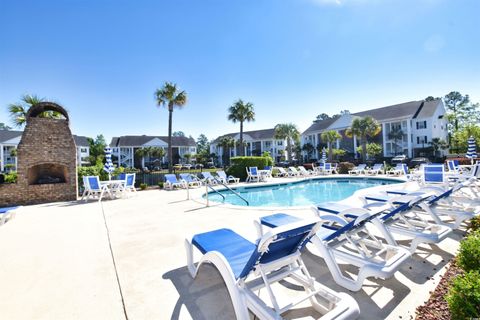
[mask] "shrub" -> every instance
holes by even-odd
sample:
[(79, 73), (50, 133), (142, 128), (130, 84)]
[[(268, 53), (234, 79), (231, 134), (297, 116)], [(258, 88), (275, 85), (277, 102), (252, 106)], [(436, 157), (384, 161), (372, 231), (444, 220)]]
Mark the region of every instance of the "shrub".
[(456, 277), (453, 282), (446, 299), (449, 307), (452, 319), (454, 320), (478, 318), (480, 317), (480, 274), (478, 270), (476, 271), (471, 271), (463, 275)]
[(474, 216), (470, 221), (468, 228), (469, 231), (474, 232), (480, 230), (480, 216)]
[(146, 190), (147, 188), (147, 184), (143, 183), (140, 184), (140, 189), (142, 190)]
[(349, 162), (340, 162), (338, 166), (337, 170), (339, 174), (348, 174), (348, 171), (353, 169), (356, 166), (353, 163)]
[(4, 179), (5, 183), (16, 183), (17, 181), (17, 172), (15, 171), (14, 171), (4, 174)]
[(461, 241), (460, 246), (459, 252), (457, 258), (459, 266), (467, 272), (473, 270), (480, 270), (480, 230), (472, 233), (465, 238)]
[(164, 186), (164, 182), (158, 182), (158, 185), (160, 189), (163, 189)]
[(231, 166), (227, 169), (227, 173), (236, 177), (240, 178), (242, 181), (246, 179), (247, 175), (246, 168), (251, 167), (257, 167), (258, 169), (262, 169), (266, 166), (273, 166), (273, 161), (271, 157), (246, 156), (244, 157), (231, 157)]

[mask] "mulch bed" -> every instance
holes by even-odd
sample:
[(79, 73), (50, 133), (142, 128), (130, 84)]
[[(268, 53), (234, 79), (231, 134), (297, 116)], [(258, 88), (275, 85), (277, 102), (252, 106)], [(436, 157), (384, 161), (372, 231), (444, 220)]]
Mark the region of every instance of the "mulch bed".
[(428, 301), (426, 301), (424, 305), (417, 307), (416, 314), (417, 314), (416, 319), (419, 320), (448, 319), (451, 318), (447, 303), (444, 297), (448, 292), (449, 287), (453, 279), (458, 275), (464, 274), (462, 269), (456, 265), (455, 260), (452, 260), (447, 270), (443, 276), (435, 290), (432, 292), (430, 297)]

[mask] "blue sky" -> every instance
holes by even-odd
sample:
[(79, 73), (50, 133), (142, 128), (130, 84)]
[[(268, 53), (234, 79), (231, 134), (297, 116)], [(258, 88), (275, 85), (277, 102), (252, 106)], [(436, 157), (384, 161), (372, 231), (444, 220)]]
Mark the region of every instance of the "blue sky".
[(189, 100), (185, 108), (174, 112), (174, 130), (180, 130), (196, 138), (202, 132), (212, 139), (221, 134), (238, 131), (238, 125), (226, 120), (227, 109), (238, 97), (254, 103), (257, 121), (245, 125), (245, 130), (272, 128), (276, 123), (293, 122), (302, 130), (306, 129), (318, 113), (332, 114), (348, 108), (352, 112), (424, 98), (429, 95), (442, 96), (453, 90), (469, 94), (475, 102), (480, 102), (480, 34), (477, 23), (480, 1), (474, 0), (224, 0), (129, 1), (117, 0), (25, 1), (0, 1), (0, 122), (9, 122), (6, 107), (25, 93), (33, 93), (59, 102), (70, 112), (73, 132), (80, 135), (94, 136), (103, 133), (109, 140), (112, 136), (130, 134), (167, 135), (167, 110), (156, 107), (153, 92), (166, 81), (174, 82), (187, 91)]

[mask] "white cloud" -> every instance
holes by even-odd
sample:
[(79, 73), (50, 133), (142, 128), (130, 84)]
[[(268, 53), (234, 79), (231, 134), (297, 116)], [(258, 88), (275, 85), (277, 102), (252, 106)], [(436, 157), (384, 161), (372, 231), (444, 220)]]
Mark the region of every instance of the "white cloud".
[(428, 52), (437, 52), (441, 50), (445, 45), (446, 44), (445, 40), (442, 36), (438, 35), (433, 35), (426, 39), (426, 40), (423, 45), (425, 51)]

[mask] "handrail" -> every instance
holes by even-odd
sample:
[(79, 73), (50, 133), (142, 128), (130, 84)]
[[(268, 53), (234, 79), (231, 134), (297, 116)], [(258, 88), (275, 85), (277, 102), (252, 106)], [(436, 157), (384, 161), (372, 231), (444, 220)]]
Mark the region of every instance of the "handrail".
[(206, 184), (207, 188), (208, 187), (215, 192), (220, 195), (223, 199), (225, 202), (225, 196), (217, 190), (212, 187), (212, 186), (207, 183)]
[(227, 185), (220, 180), (219, 179), (215, 179), (215, 180), (230, 191), (241, 199), (246, 202), (247, 206), (249, 206), (249, 202), (237, 192), (235, 191)]

